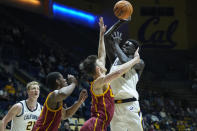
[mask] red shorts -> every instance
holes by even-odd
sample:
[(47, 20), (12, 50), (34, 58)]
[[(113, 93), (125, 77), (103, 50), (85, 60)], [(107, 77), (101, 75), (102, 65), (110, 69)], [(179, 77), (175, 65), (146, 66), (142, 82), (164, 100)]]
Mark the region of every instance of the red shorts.
[[(103, 123), (104, 121), (100, 119), (98, 119), (96, 117), (92, 117), (92, 119), (91, 117), (88, 121), (87, 120), (81, 128), (80, 131), (102, 131)], [(107, 129), (107, 125), (105, 125), (103, 131), (106, 131)], [(96, 118), (97, 120), (96, 122)]]

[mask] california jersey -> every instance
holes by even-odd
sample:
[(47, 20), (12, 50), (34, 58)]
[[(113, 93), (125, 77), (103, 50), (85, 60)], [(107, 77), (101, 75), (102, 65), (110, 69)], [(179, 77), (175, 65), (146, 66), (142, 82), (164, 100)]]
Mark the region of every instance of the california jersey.
[(62, 103), (61, 103), (59, 108), (55, 110), (48, 107), (47, 103), (48, 99), (51, 94), (51, 92), (47, 97), (46, 101), (45, 101), (43, 109), (32, 131), (58, 131), (58, 127), (59, 127), (61, 121), (61, 117), (62, 113), (61, 114), (62, 108)]
[(20, 114), (14, 118), (12, 119), (11, 126), (11, 131), (31, 131), (33, 127), (41, 112), (41, 105), (38, 103), (37, 102), (36, 109), (33, 111), (32, 111), (29, 109), (25, 100), (18, 102), (22, 104), (22, 110)]
[[(103, 94), (97, 95), (94, 93), (93, 88), (91, 83), (91, 92), (90, 90), (92, 97), (91, 113), (91, 117), (95, 117), (97, 119), (96, 122), (95, 124), (94, 122), (94, 129), (97, 129), (97, 124), (102, 125), (103, 130), (104, 129), (107, 128), (107, 127), (109, 124), (113, 116), (114, 112), (114, 96), (111, 89), (110, 85), (108, 83), (108, 86), (106, 90)], [(98, 123), (100, 122), (97, 120), (99, 120), (103, 123)]]
[[(126, 73), (122, 76), (116, 79), (111, 82), (112, 90), (116, 100), (127, 99), (127, 98), (131, 98), (135, 97), (138, 101), (139, 97), (139, 95), (136, 89), (136, 87), (139, 77), (138, 79), (138, 75), (134, 68), (131, 69)], [(111, 68), (110, 72), (112, 72), (117, 69), (117, 67), (120, 65), (117, 65), (117, 62), (120, 60), (117, 58)], [(133, 104), (135, 108), (133, 111), (138, 111), (140, 110), (139, 103), (140, 102), (136, 101), (134, 102), (133, 103)]]

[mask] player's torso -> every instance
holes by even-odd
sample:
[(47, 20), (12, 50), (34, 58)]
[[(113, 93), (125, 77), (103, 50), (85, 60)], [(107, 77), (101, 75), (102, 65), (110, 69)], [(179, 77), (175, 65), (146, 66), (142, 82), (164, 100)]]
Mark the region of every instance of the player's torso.
[(91, 89), (92, 101), (91, 112), (93, 117), (97, 117), (105, 121), (109, 121), (113, 117), (114, 107), (114, 96), (111, 89), (110, 85), (108, 83), (108, 86), (104, 93), (102, 94), (96, 95), (92, 89), (92, 86)]
[[(136, 87), (138, 80), (138, 75), (134, 68), (131, 69), (121, 77), (118, 78), (112, 81), (111, 84), (112, 90), (115, 97), (115, 99), (123, 99), (135, 97), (137, 100), (139, 96), (137, 90), (136, 91)], [(110, 70), (110, 72), (116, 71), (115, 70), (119, 67), (116, 64), (116, 63), (118, 59), (116, 59), (116, 60), (112, 66)]]
[(35, 110), (33, 111), (29, 110), (27, 105), (25, 101), (26, 100), (22, 101), (21, 100), (22, 106), (22, 112), (18, 115), (20, 116), (16, 116), (12, 121), (11, 127), (11, 131), (31, 131), (33, 127), (41, 112), (41, 107), (39, 103), (37, 103), (37, 106)]
[(62, 108), (62, 104), (60, 104), (60, 107), (58, 109), (54, 110), (49, 108), (47, 104), (48, 98), (48, 96), (46, 100), (47, 101), (45, 101), (43, 109), (34, 127), (33, 131), (43, 131), (47, 130), (56, 131), (58, 130), (59, 123), (60, 125), (61, 118), (62, 112), (61, 114)]

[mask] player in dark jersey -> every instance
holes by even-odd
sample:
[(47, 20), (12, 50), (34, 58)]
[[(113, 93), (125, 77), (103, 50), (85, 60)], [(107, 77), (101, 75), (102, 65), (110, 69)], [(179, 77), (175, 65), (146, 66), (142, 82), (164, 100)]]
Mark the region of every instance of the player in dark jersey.
[(106, 30), (106, 26), (104, 24), (102, 16), (99, 21), (100, 31), (100, 35), (98, 51), (98, 56), (94, 55), (91, 55), (86, 58), (80, 65), (80, 70), (87, 75), (93, 78), (94, 80), (91, 84), (91, 86), (90, 91), (92, 96), (91, 117), (88, 121), (86, 121), (80, 130), (81, 131), (106, 131), (107, 127), (109, 124), (113, 116), (114, 110), (114, 97), (109, 83), (113, 80), (121, 76), (125, 73), (133, 66), (137, 63), (139, 62), (140, 58), (138, 52), (138, 50), (136, 51), (133, 59), (128, 62), (124, 64), (119, 66), (116, 71), (112, 72), (113, 73), (106, 74), (105, 61), (106, 56), (104, 40), (104, 34)]
[[(115, 98), (114, 96), (115, 102), (115, 111), (112, 121), (111, 119), (110, 127), (112, 131), (141, 131), (143, 130), (142, 123), (142, 113), (140, 112), (139, 97), (136, 86), (143, 71), (145, 66), (144, 62), (141, 58), (140, 60), (141, 61), (137, 64), (126, 73), (122, 77), (111, 82), (112, 91), (113, 91)], [(105, 39), (106, 53), (109, 59), (110, 63), (110, 68), (111, 66), (110, 72), (113, 72), (120, 65), (134, 58), (134, 53), (140, 45), (139, 42), (133, 39), (129, 39), (122, 43), (122, 33), (118, 32), (116, 32), (120, 26), (127, 22), (128, 22), (132, 19), (130, 18), (126, 20), (118, 20), (110, 29), (105, 32), (105, 36), (104, 37)], [(113, 34), (113, 37), (110, 36)]]
[(70, 75), (68, 75), (68, 81), (72, 82), (71, 83), (70, 85), (67, 85), (67, 82), (59, 72), (51, 72), (53, 73), (49, 73), (47, 77), (47, 87), (54, 90), (48, 95), (41, 113), (37, 121), (36, 122), (32, 131), (58, 131), (58, 128), (60, 124), (60, 121), (63, 120), (67, 119), (67, 118), (72, 116), (78, 109), (83, 102), (84, 102), (87, 97), (87, 92), (86, 90), (82, 90), (79, 97), (79, 100), (69, 108), (65, 109), (62, 107), (63, 103), (63, 100), (71, 94), (75, 88), (77, 84), (77, 81), (74, 76)]

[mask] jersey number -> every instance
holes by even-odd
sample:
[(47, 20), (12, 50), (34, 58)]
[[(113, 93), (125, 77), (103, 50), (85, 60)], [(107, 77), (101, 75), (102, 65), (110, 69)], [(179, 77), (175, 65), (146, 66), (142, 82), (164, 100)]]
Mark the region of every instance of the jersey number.
[(35, 121), (29, 121), (26, 128), (27, 131), (31, 131), (35, 123)]

